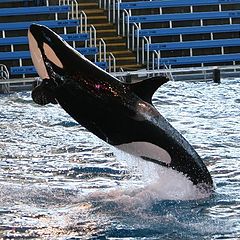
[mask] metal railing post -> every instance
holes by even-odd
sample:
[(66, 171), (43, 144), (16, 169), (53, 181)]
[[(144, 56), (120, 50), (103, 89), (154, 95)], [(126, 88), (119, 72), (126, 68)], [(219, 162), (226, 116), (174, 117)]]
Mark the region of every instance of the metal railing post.
[(113, 0), (112, 5), (112, 11), (113, 17), (112, 20), (114, 24), (116, 21), (116, 0)]
[(121, 0), (117, 0), (117, 32), (119, 36), (120, 34), (120, 8)]
[(84, 22), (84, 32), (87, 33), (87, 16), (85, 12), (84, 11), (80, 11), (79, 15), (80, 13), (80, 33), (83, 33), (83, 20)]
[[(97, 42), (95, 41), (97, 41), (96, 34), (96, 29), (93, 24), (92, 26), (91, 24), (89, 31), (90, 36), (88, 37), (90, 37), (89, 41), (90, 43), (90, 47), (94, 46), (95, 48), (97, 46)], [(85, 42), (85, 46), (88, 46), (86, 44)]]
[[(106, 62), (106, 45), (105, 41), (101, 38), (99, 42), (99, 60), (101, 63), (102, 59), (102, 53), (103, 55), (103, 61)], [(103, 47), (103, 51), (102, 49)]]
[(147, 37), (144, 36), (142, 39), (142, 64), (146, 63), (145, 62), (145, 40), (146, 42), (146, 52), (147, 58), (146, 56), (147, 66), (148, 71), (149, 69), (150, 55), (149, 44), (151, 43), (151, 39), (149, 38), (148, 40)]
[(113, 72), (115, 72), (116, 72), (116, 59), (112, 53), (110, 51), (109, 56), (109, 60), (108, 58), (109, 62), (109, 72), (112, 72), (111, 70), (112, 66), (111, 62), (113, 59)]
[[(6, 80), (10, 78), (9, 72), (6, 66), (7, 65), (1, 64), (0, 65), (0, 80)], [(8, 83), (4, 83), (6, 84), (3, 84), (4, 89), (5, 88), (4, 92), (9, 93), (10, 91), (10, 84)]]

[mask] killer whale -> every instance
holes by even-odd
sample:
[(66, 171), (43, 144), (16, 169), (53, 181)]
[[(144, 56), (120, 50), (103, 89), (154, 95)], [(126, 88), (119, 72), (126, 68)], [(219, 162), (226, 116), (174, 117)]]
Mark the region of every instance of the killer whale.
[(37, 104), (44, 105), (49, 103), (58, 104), (73, 118), (84, 127), (104, 141), (116, 147), (133, 155), (138, 156), (146, 161), (150, 161), (181, 173), (195, 185), (202, 186), (210, 190), (213, 190), (213, 182), (210, 173), (198, 154), (188, 142), (157, 110), (152, 103), (152, 96), (158, 88), (169, 80), (166, 76), (153, 77), (134, 84), (126, 84), (121, 82), (116, 78), (94, 64), (74, 49), (59, 36), (47, 27), (40, 25), (32, 24), (28, 30), (29, 46), (33, 63), (39, 75), (42, 80), (41, 84), (34, 88), (32, 92), (32, 98)]

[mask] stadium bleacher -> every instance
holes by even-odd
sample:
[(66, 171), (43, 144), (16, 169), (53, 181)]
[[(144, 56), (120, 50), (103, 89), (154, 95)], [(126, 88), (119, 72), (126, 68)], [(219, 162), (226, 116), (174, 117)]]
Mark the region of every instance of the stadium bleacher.
[[(136, 52), (137, 59), (137, 63), (141, 63), (143, 67), (148, 69), (192, 67), (231, 65), (236, 65), (240, 63), (240, 0), (146, 0), (140, 1), (118, 0), (111, 0), (106, 4), (112, 12), (109, 16), (114, 16), (114, 22), (116, 18), (118, 32), (126, 36), (128, 48)], [(8, 66), (12, 77), (22, 74), (31, 75), (37, 73), (32, 65), (29, 52), (26, 48), (28, 40), (27, 41), (26, 32), (32, 22), (45, 25), (54, 30), (90, 59), (103, 68), (107, 69), (106, 56), (102, 64), (96, 58), (96, 54), (101, 55), (101, 50), (99, 50), (96, 44), (96, 35), (94, 42), (91, 39), (93, 35), (86, 31), (86, 28), (82, 27), (83, 21), (73, 12), (72, 1), (59, 1), (67, 5), (58, 5), (57, 1), (46, 1), (54, 5), (36, 6), (36, 0), (1, 0), (0, 5), (0, 63), (5, 62)], [(8, 21), (9, 17), (14, 20), (16, 16), (16, 21)], [(7, 8), (5, 3), (11, 3)], [(26, 2), (30, 2), (26, 8)], [(46, 18), (41, 17), (45, 14)]]
[[(195, 66), (230, 64), (238, 64), (240, 55), (240, 0), (179, 0), (157, 1), (153, 0), (151, 1), (138, 1), (126, 2), (118, 1), (116, 5), (116, 9), (117, 14), (116, 18), (119, 31), (126, 35), (129, 48), (137, 52), (137, 61), (147, 64), (148, 70), (152, 62), (152, 68), (164, 66), (172, 67)], [(151, 14), (146, 10), (150, 10)], [(141, 9), (141, 14), (138, 13)]]
[[(20, 77), (19, 76), (25, 77), (25, 75), (33, 76), (37, 76), (35, 68), (32, 65), (30, 52), (26, 48), (28, 44), (27, 31), (30, 25), (33, 23), (44, 25), (52, 29), (57, 29), (62, 32), (61, 37), (67, 41), (81, 53), (93, 61), (99, 66), (104, 69), (108, 69), (108, 65), (106, 61), (97, 62), (97, 54), (99, 54), (99, 50), (97, 46), (93, 44), (97, 40), (92, 38), (97, 37), (84, 30), (87, 28), (81, 28), (81, 20), (72, 12), (74, 8), (70, 5), (53, 5), (24, 7), (27, 1), (32, 4), (36, 4), (36, 1), (30, 0), (2, 0), (0, 3), (5, 3), (5, 5), (1, 5), (0, 10), (0, 30), (1, 34), (0, 43), (0, 63), (5, 64), (10, 71), (10, 78)], [(12, 3), (20, 4), (23, 4), (19, 7), (13, 7)], [(47, 16), (43, 19), (39, 20), (38, 15)], [(21, 21), (22, 18), (17, 18), (20, 16), (24, 16), (24, 21)], [(7, 3), (11, 3), (7, 7), (5, 7)], [(33, 16), (37, 20), (32, 20)], [(10, 17), (11, 21), (7, 21)], [(16, 18), (16, 21), (11, 20)]]

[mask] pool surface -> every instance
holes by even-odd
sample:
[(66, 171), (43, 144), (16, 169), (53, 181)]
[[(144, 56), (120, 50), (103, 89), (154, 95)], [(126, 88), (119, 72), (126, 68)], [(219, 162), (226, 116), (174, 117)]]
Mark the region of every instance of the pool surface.
[(240, 239), (240, 83), (240, 79), (223, 81), (220, 85), (212, 83), (200, 83), (170, 82), (161, 87), (154, 96), (153, 102), (156, 107), (168, 120), (194, 147), (207, 165), (215, 184), (215, 191), (212, 196), (196, 195), (189, 186), (177, 183), (155, 165), (125, 155), (104, 143), (79, 125), (57, 105), (38, 106), (32, 102), (30, 92), (0, 95), (0, 239), (106, 239), (174, 239), (232, 239)]

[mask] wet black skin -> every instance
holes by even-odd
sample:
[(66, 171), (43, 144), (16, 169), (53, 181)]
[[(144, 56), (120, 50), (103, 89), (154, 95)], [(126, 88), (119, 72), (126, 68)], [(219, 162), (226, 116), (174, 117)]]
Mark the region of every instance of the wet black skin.
[[(59, 103), (64, 110), (79, 123), (101, 139), (112, 145), (118, 145), (127, 143), (140, 141), (147, 142), (157, 145), (166, 150), (170, 155), (172, 159), (171, 164), (167, 166), (184, 174), (195, 184), (201, 184), (207, 186), (211, 189), (213, 185), (211, 176), (203, 162), (192, 146), (188, 143), (178, 131), (174, 129), (154, 107), (151, 103), (151, 97), (155, 90), (161, 85), (168, 81), (167, 77), (161, 76), (150, 79), (138, 84), (133, 85), (121, 83), (115, 78), (104, 71), (97, 67), (80, 54), (76, 52), (63, 41), (53, 32), (45, 27), (37, 25), (32, 25), (30, 31), (37, 41), (42, 53), (47, 70), (49, 75), (49, 79), (44, 79), (41, 84), (34, 89), (32, 93), (33, 100), (37, 103), (43, 105), (50, 103)], [(54, 51), (63, 64), (64, 69), (61, 69), (53, 64), (44, 54), (42, 46), (43, 42), (47, 43)], [(146, 159), (154, 162), (154, 159)]]

